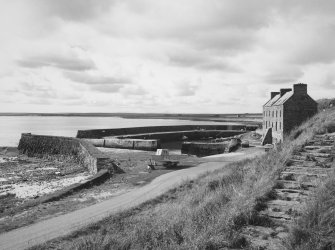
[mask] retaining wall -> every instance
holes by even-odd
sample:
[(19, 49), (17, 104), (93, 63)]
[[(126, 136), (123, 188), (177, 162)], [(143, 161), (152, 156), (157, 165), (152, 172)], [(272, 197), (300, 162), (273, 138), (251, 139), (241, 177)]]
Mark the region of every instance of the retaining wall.
[(31, 156), (56, 155), (67, 156), (73, 158), (86, 168), (92, 173), (96, 173), (102, 169), (107, 169), (114, 172), (118, 168), (114, 163), (113, 159), (111, 159), (105, 154), (97, 149), (90, 143), (86, 141), (76, 138), (69, 137), (51, 136), (38, 135), (26, 134), (22, 134), (21, 137), (18, 148), (20, 152)]
[(142, 134), (147, 134), (161, 132), (175, 132), (180, 131), (203, 130), (242, 130), (251, 131), (255, 130), (259, 127), (255, 125), (180, 125), (176, 126), (159, 126), (137, 127), (128, 128), (106, 129), (84, 130), (78, 130), (76, 138), (92, 138), (99, 139), (105, 137), (112, 136), (116, 137), (121, 135)]

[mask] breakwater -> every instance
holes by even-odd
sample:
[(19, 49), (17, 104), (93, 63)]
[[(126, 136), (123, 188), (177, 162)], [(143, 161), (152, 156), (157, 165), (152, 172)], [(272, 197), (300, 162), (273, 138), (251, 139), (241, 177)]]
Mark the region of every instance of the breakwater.
[(182, 154), (186, 154), (195, 155), (199, 157), (207, 156), (210, 155), (221, 154), (225, 152), (228, 146), (228, 142), (224, 143), (220, 142), (221, 143), (216, 143), (196, 142), (184, 142), (182, 145), (181, 152)]
[(128, 128), (106, 129), (82, 130), (78, 130), (76, 138), (86, 138), (97, 139), (107, 137), (115, 137), (128, 135), (143, 134), (150, 134), (154, 133), (186, 131), (205, 130), (233, 130), (254, 131), (259, 127), (256, 125), (180, 125), (176, 126), (158, 126), (136, 127)]
[(90, 143), (95, 146), (98, 147), (114, 148), (129, 149), (139, 150), (152, 151), (156, 151), (158, 147), (159, 149), (161, 146), (160, 140), (153, 140), (137, 139), (127, 138), (123, 139), (115, 137), (111, 137), (113, 138), (99, 139), (81, 139), (83, 140)]
[(63, 156), (70, 157), (74, 159), (78, 162), (84, 167), (88, 169), (90, 173), (96, 173), (102, 169), (107, 169), (114, 172), (117, 168), (113, 160), (108, 156), (96, 148), (90, 143), (80, 139), (71, 137), (50, 136), (40, 135), (35, 135), (28, 133), (23, 133), (21, 137), (18, 148), (20, 152), (25, 154), (29, 156), (37, 156), (39, 157), (47, 155)]
[(246, 132), (247, 131), (252, 131), (258, 128), (258, 126), (234, 125), (182, 125), (178, 126), (160, 126), (138, 127), (129, 128), (109, 129), (79, 130), (77, 134), (77, 138), (83, 138), (98, 147), (122, 148), (127, 149), (135, 149), (153, 151), (157, 150), (161, 145), (163, 143), (190, 140), (201, 140), (211, 138), (222, 138), (235, 136)]

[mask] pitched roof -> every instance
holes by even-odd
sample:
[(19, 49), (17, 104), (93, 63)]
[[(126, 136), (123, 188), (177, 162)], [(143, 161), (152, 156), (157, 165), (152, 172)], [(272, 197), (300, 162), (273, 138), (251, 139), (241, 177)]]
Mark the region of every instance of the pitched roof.
[(281, 97), (279, 97), (281, 98), (277, 100), (273, 105), (281, 105), (285, 103), (292, 95), (293, 97), (294, 92), (293, 94), (293, 91), (290, 91), (286, 93)]
[(263, 106), (268, 107), (269, 107), (273, 105), (276, 101), (280, 99), (280, 94), (278, 94), (271, 99)]
[(277, 105), (281, 105), (285, 103), (292, 95), (293, 97), (294, 92), (292, 91), (288, 91), (290, 92), (286, 92), (281, 98), (280, 95), (281, 94), (278, 94), (268, 101), (264, 106), (265, 107), (269, 107)]

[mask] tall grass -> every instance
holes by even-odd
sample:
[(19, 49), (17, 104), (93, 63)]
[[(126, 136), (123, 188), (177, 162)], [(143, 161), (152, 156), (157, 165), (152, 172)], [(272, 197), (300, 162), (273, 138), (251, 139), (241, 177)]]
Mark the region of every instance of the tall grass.
[[(328, 250), (335, 249), (335, 172), (332, 172), (319, 188), (314, 191), (305, 208), (302, 212), (302, 216), (296, 221), (291, 232), (287, 247), (288, 249), (309, 250)], [(299, 131), (311, 127), (314, 133), (318, 134), (335, 132), (335, 108), (321, 113), (316, 117), (315, 117), (307, 124), (301, 127)], [(335, 160), (333, 160), (332, 168), (335, 170)]]
[(334, 172), (321, 187), (317, 189), (305, 208), (302, 215), (296, 222), (291, 233), (288, 248), (303, 250), (315, 250), (319, 249), (328, 250), (335, 249), (335, 176)]
[(292, 132), (282, 146), (263, 156), (254, 159), (232, 164), (227, 168), (207, 174), (192, 182), (189, 182), (157, 199), (142, 206), (111, 217), (64, 239), (52, 243), (53, 246), (59, 249), (202, 249), (239, 248), (246, 247), (247, 242), (240, 232), (245, 225), (267, 225), (271, 222), (264, 218), (260, 217), (258, 211), (265, 208), (267, 200), (274, 198), (272, 190), (280, 172), (283, 168), (285, 163), (295, 150), (299, 150), (315, 133), (325, 132), (331, 126), (335, 112), (327, 111), (317, 115)]

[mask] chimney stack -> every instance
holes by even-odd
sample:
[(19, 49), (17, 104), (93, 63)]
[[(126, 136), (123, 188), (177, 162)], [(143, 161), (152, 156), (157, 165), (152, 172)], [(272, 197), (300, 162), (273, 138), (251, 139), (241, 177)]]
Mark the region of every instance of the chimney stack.
[(307, 84), (299, 83), (298, 84), (294, 84), (293, 86), (294, 92), (294, 94), (300, 94), (302, 95), (307, 94)]
[(271, 92), (271, 99), (272, 99), (278, 94), (280, 94), (280, 92)]
[(281, 97), (286, 93), (292, 90), (293, 89), (287, 88), (283, 89), (280, 89), (280, 97)]

